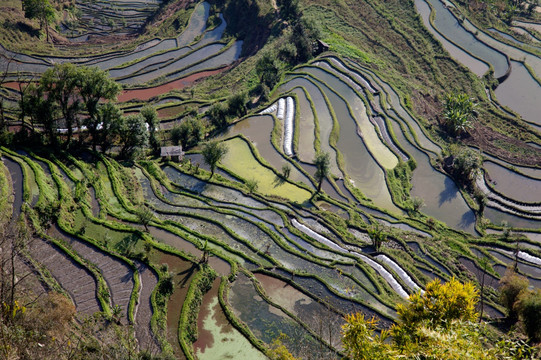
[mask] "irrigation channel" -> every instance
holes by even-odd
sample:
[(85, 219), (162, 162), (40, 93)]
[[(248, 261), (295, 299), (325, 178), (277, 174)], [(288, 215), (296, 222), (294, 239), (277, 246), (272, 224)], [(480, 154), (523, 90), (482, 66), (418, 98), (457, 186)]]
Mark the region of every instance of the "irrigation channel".
[[(482, 219), (468, 204), (467, 198), (451, 178), (434, 165), (442, 150), (431, 138), (397, 92), (380, 75), (351, 60), (334, 55), (324, 55), (287, 73), (271, 94), (270, 102), (230, 125), (218, 137), (229, 150), (212, 177), (198, 149), (186, 155), (187, 162), (144, 161), (124, 165), (108, 157), (89, 153), (77, 156), (0, 148), (2, 164), (0, 174), (10, 184), (12, 222), (23, 216), (34, 220), (46, 204), (59, 204), (58, 214), (45, 224), (33, 220), (34, 237), (28, 248), (28, 260), (50, 290), (59, 289), (71, 300), (81, 317), (100, 311), (132, 326), (140, 347), (170, 348), (177, 358), (265, 358), (269, 345), (279, 337), (293, 354), (311, 353), (320, 358), (342, 358), (340, 331), (344, 314), (359, 311), (379, 319), (379, 328), (388, 328), (396, 317), (396, 306), (433, 279), (447, 280), (457, 274), (475, 281), (486, 277), (491, 292), (514, 259), (516, 244), (505, 240), (506, 226), (521, 234), (517, 267), (533, 286), (541, 287), (541, 168), (517, 166), (486, 154), (475, 185), (488, 199)], [(16, 60), (16, 69), (8, 75), (38, 76), (54, 63), (65, 62), (99, 66), (126, 87), (120, 98), (127, 113), (136, 112), (146, 102), (157, 104), (162, 129), (168, 129), (192, 110), (203, 112), (210, 102), (182, 99), (176, 94), (160, 96), (226, 69), (240, 57), (242, 40), (223, 41), (227, 22), (220, 13), (217, 27), (206, 29), (211, 4), (197, 3), (183, 32), (174, 38), (149, 40), (133, 50), (85, 58), (59, 58), (12, 53), (2, 48), (2, 67), (10, 57)], [(473, 31), (471, 22), (457, 20), (456, 15), (439, 0), (414, 1), (426, 27), (456, 59), (480, 77), (490, 70), (501, 82), (494, 92), (497, 102), (533, 125), (541, 125), (536, 115), (541, 89), (534, 76), (541, 74), (539, 58), (524, 45), (496, 31)], [(158, 3), (134, 1), (125, 6), (122, 2), (81, 4), (85, 21), (63, 30), (78, 41), (112, 32), (107, 24), (90, 20), (97, 11), (104, 11), (106, 23), (119, 11), (127, 16), (127, 24), (115, 28), (116, 35), (135, 30)], [(406, 198), (419, 197), (425, 204), (415, 216), (408, 216), (409, 205), (397, 195), (390, 177), (412, 163), (411, 191)], [(319, 194), (314, 159), (320, 150), (330, 155), (330, 173)], [(390, 240), (377, 252), (367, 231), (370, 227), (382, 229)], [(438, 245), (450, 234), (466, 242), (460, 249)], [(170, 279), (174, 288), (158, 309), (164, 279)], [(502, 306), (487, 300), (488, 317), (502, 317)], [(152, 220), (143, 226), (137, 213), (143, 205), (152, 212)], [(11, 82), (1, 94), (13, 100), (18, 84)], [(214, 274), (206, 291), (200, 291), (206, 275)], [(488, 269), (480, 266), (483, 257), (490, 259)], [(258, 185), (255, 191), (246, 185), (252, 180)]]

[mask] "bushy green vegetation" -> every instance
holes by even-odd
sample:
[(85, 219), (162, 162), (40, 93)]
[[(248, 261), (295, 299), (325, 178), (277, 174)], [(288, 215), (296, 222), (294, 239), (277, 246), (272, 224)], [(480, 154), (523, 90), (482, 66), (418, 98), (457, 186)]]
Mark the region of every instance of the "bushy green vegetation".
[(470, 98), (467, 94), (461, 93), (463, 94), (447, 94), (445, 99), (443, 117), (445, 120), (445, 124), (449, 132), (454, 135), (459, 135), (464, 132), (473, 127), (473, 119), (474, 110), (477, 105), (472, 98)]
[(526, 334), (532, 342), (539, 342), (541, 339), (541, 294), (539, 289), (530, 290), (528, 279), (516, 273), (516, 269), (509, 267), (505, 275), (500, 281), (501, 286), (499, 290), (501, 303), (506, 307), (508, 320), (513, 323), (517, 322), (520, 319)]
[(25, 0), (21, 3), (23, 8), (25, 17), (32, 19), (37, 19), (40, 24), (40, 31), (45, 27), (47, 37), (46, 40), (48, 43), (49, 39), (49, 24), (54, 21), (57, 14), (53, 6), (49, 0)]
[[(108, 73), (95, 67), (76, 66), (70, 63), (58, 64), (46, 71), (37, 84), (31, 83), (26, 86), (20, 96), (19, 118), (23, 122), (30, 121), (30, 135), (25, 131), (20, 132), (21, 139), (2, 135), (1, 137), (8, 144), (12, 142), (24, 143), (31, 139), (39, 144), (51, 146), (55, 149), (82, 149), (89, 145), (95, 152), (99, 146), (102, 153), (106, 153), (115, 145), (120, 145), (119, 155), (124, 158), (132, 158), (142, 153), (149, 144), (156, 153), (160, 144), (157, 137), (158, 119), (155, 109), (150, 106), (142, 107), (140, 114), (125, 116), (114, 102), (121, 89), (120, 85), (108, 77)], [(8, 131), (3, 127), (2, 134)], [(42, 131), (37, 130), (41, 127)]]
[(198, 144), (202, 140), (203, 136), (203, 126), (202, 122), (197, 118), (189, 117), (183, 119), (182, 123), (171, 130), (171, 141), (176, 145), (180, 144), (185, 148), (189, 148)]
[(367, 318), (361, 313), (346, 315), (346, 323), (343, 327), (343, 341), (346, 352), (354, 360), (407, 358), (442, 359), (533, 359), (536, 355), (536, 350), (523, 343), (503, 341), (491, 346), (487, 344), (490, 340), (484, 328), (475, 323), (479, 314), (474, 310), (478, 299), (478, 294), (472, 283), (463, 284), (453, 278), (447, 284), (442, 284), (437, 280), (427, 284), (424, 294), (419, 292), (411, 296), (407, 304), (398, 306), (399, 321), (388, 331), (384, 331), (376, 336), (377, 320)]

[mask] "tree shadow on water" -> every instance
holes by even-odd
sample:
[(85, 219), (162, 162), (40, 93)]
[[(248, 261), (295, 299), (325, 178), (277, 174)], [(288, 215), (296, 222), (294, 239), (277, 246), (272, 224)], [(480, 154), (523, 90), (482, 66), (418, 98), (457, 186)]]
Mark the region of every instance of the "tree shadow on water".
[(198, 267), (197, 264), (193, 263), (191, 267), (176, 274), (182, 277), (180, 279), (178, 284), (181, 288), (185, 287), (189, 280), (195, 272)]
[(445, 187), (443, 191), (439, 193), (439, 206), (440, 206), (447, 202), (451, 202), (453, 199), (457, 197), (459, 191), (457, 187), (453, 181), (450, 178), (446, 177), (444, 181), (444, 185)]
[(471, 229), (472, 227), (475, 223), (476, 219), (474, 212), (469, 209), (463, 214), (459, 223), (459, 225), (462, 229), (463, 230), (474, 233), (476, 232), (475, 229)]

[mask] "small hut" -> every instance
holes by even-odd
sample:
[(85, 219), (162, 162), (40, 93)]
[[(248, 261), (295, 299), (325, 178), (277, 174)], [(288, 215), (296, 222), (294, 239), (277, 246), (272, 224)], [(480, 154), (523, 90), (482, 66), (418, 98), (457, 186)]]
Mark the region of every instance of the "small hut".
[(317, 49), (316, 51), (317, 55), (321, 54), (322, 52), (329, 51), (330, 47), (328, 44), (320, 40), (317, 40)]
[(178, 145), (180, 146), (169, 146), (161, 147), (161, 152), (160, 152), (162, 160), (172, 160), (170, 161), (180, 162), (183, 158), (184, 153), (182, 150), (182, 146)]

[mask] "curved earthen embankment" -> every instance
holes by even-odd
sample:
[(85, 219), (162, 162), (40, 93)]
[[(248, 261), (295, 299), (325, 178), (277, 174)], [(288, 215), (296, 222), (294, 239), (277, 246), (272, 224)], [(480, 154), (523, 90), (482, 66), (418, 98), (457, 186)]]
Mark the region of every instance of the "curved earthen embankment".
[(481, 175), (476, 178), (476, 186), (481, 192), (487, 196), (488, 204), (503, 211), (520, 216), (537, 219), (541, 219), (541, 205), (535, 204), (525, 204), (517, 202), (511, 199), (506, 198), (494, 192), (486, 185), (484, 176)]

